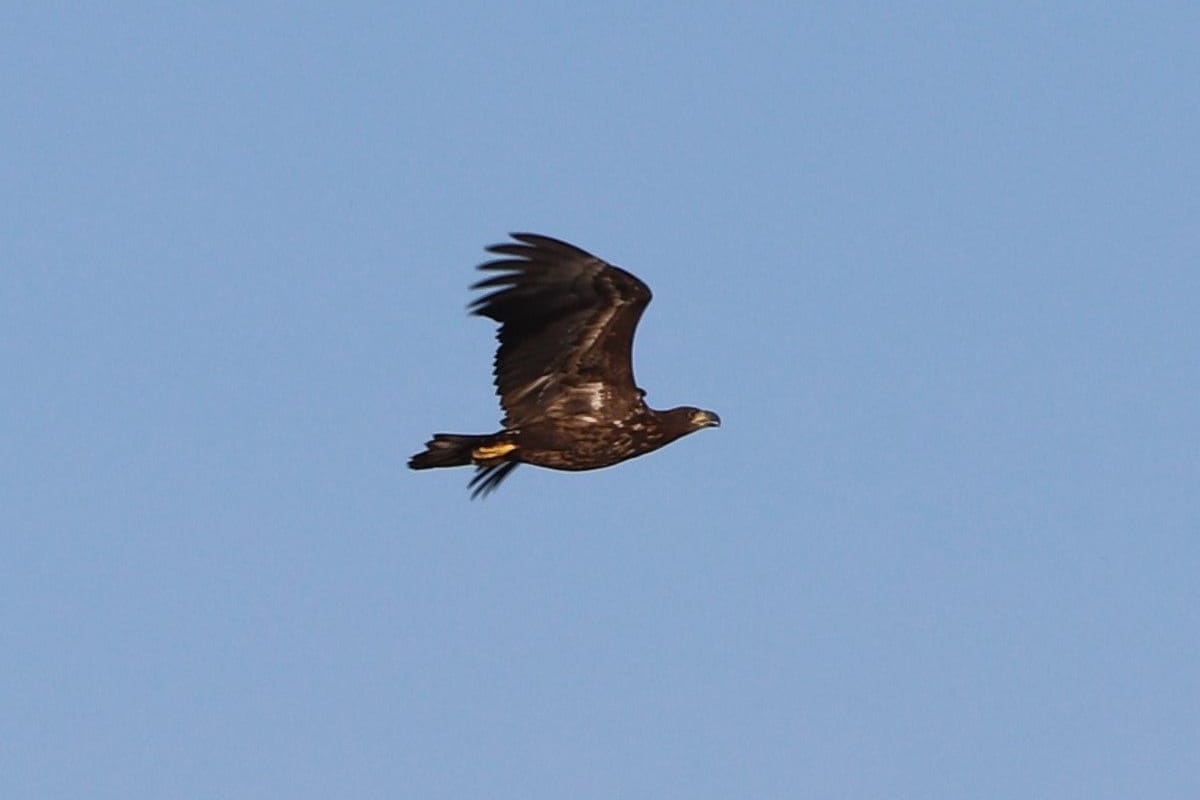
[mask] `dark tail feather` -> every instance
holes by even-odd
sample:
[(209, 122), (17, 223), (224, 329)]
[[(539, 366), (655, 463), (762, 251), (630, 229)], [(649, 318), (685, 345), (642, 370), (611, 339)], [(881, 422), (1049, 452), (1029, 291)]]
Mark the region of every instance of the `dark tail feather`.
[[(413, 469), (465, 466), (473, 464), (472, 452), (477, 448), (497, 443), (498, 435), (439, 434), (426, 443), (426, 450), (411, 457), (407, 465)], [(476, 473), (468, 485), (472, 490), (471, 497), (485, 496), (495, 490), (503, 479), (517, 466), (517, 461), (501, 461), (483, 465), (476, 465)]]
[(485, 444), (494, 437), (483, 435), (435, 434), (432, 440), (426, 443), (426, 450), (411, 457), (407, 465), (413, 469), (423, 469), (445, 467), (465, 466), (472, 464), (472, 452), (475, 448)]

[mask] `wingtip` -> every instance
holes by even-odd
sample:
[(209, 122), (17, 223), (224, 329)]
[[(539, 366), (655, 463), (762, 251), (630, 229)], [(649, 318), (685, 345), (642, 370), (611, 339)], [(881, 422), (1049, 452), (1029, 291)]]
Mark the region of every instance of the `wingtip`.
[[(556, 251), (561, 254), (570, 256), (590, 258), (597, 258), (589, 252), (564, 240), (542, 234), (527, 232), (510, 232), (509, 236), (521, 245), (515, 245), (510, 242), (506, 245), (499, 245), (499, 247), (518, 247), (522, 245), (542, 250)], [(506, 252), (493, 249), (498, 246), (494, 245), (487, 249), (492, 252)]]

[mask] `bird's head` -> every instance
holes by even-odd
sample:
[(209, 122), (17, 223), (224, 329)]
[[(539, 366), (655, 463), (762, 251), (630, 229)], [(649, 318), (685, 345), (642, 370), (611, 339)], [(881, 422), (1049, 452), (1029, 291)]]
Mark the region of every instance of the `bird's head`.
[(687, 420), (688, 425), (692, 430), (697, 430), (708, 427), (719, 427), (721, 423), (720, 417), (714, 412), (691, 407), (685, 407), (676, 410)]

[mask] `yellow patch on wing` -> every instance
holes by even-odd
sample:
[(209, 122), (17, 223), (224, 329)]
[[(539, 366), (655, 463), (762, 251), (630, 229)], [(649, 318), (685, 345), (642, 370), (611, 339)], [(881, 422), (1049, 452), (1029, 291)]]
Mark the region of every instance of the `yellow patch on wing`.
[(484, 462), (500, 458), (512, 451), (517, 449), (517, 445), (509, 442), (506, 442), (493, 445), (479, 447), (474, 449), (471, 454), (473, 459), (478, 462)]

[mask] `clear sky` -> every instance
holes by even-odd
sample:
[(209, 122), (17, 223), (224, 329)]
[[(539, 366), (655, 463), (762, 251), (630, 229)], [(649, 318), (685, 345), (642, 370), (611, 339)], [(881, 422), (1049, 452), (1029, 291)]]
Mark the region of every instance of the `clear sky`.
[[(8, 4), (0, 14), (0, 260), (0, 796), (11, 798), (1198, 798), (1200, 784), (1200, 13), (1194, 3), (461, 3), (382, 4)], [(576, 475), (522, 467), (486, 502), (467, 499), (468, 470), (407, 471), (405, 461), (433, 431), (492, 432), (500, 415), (491, 391), (492, 324), (464, 313), (483, 247), (517, 229), (563, 237), (636, 273), (656, 292), (637, 338), (636, 371), (652, 405), (714, 408), (725, 424), (613, 469)]]

